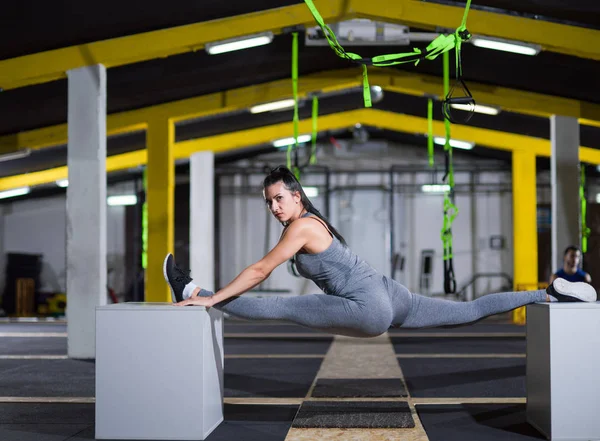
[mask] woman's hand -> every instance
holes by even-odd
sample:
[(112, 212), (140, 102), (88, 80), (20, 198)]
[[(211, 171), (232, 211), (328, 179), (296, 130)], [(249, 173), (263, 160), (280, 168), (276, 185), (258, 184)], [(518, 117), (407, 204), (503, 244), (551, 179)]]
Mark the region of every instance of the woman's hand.
[(195, 296), (188, 299), (182, 301), (175, 304), (175, 306), (203, 306), (207, 308), (212, 307), (214, 304), (212, 296), (208, 297)]

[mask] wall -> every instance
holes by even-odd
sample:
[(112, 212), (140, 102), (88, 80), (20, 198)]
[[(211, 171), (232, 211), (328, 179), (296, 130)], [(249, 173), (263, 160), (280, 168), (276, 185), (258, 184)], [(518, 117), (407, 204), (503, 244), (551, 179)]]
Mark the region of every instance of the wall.
[[(66, 254), (65, 250), (66, 242), (65, 228), (66, 210), (66, 197), (62, 195), (56, 197), (26, 200), (3, 205), (3, 220), (4, 228), (0, 231), (4, 245), (2, 254), (13, 252), (43, 254), (43, 266), (39, 290), (51, 292), (64, 292), (66, 288), (66, 277), (65, 266)], [(119, 282), (123, 279), (122, 270), (124, 263), (125, 246), (124, 227), (124, 207), (108, 206), (107, 211), (107, 252), (108, 268), (114, 268), (108, 277), (109, 284), (115, 284), (116, 292), (122, 292), (123, 286)], [(1, 272), (1, 284), (3, 290), (5, 273), (5, 264)]]
[[(477, 188), (482, 184), (506, 188), (506, 182), (510, 182), (510, 172), (480, 173), (472, 191), (457, 193), (456, 200), (459, 213), (453, 224), (453, 243), (454, 267), (458, 288), (462, 287), (477, 273), (505, 273), (512, 276), (512, 194), (501, 190), (484, 192)], [(330, 220), (345, 238), (352, 249), (380, 272), (389, 276), (391, 272), (390, 245), (389, 193), (378, 188), (389, 184), (388, 173), (353, 174), (333, 175), (331, 185), (340, 189), (332, 193)], [(419, 292), (421, 250), (431, 249), (435, 252), (431, 293), (443, 294), (443, 268), (441, 232), (443, 211), (443, 196), (413, 190), (425, 183), (431, 183), (431, 174), (399, 174), (396, 183), (413, 189), (398, 192), (395, 197), (395, 219), (394, 224), (395, 250), (405, 257), (404, 269), (394, 278), (415, 292)], [(271, 217), (268, 232), (269, 243), (265, 249), (268, 213), (260, 189), (260, 177), (244, 181), (240, 176), (222, 178), (222, 186), (234, 186), (239, 193), (243, 187), (251, 189), (246, 194), (224, 194), (234, 192), (224, 190), (220, 202), (220, 220), (221, 224), (220, 247), (221, 286), (229, 282), (244, 268), (258, 260), (275, 245), (283, 227)], [(280, 265), (261, 288), (288, 290), (295, 294), (321, 292), (313, 283), (292, 276), (285, 265)], [(508, 283), (498, 276), (479, 280), (467, 294), (474, 297), (503, 288)], [(304, 186), (322, 184), (323, 177), (307, 175), (303, 182)], [(492, 249), (489, 241), (492, 236), (503, 237), (503, 249)], [(456, 173), (456, 184), (470, 184), (470, 174)], [(312, 199), (312, 203), (324, 213), (325, 205), (323, 196)], [(349, 186), (368, 187), (351, 190), (344, 188)]]

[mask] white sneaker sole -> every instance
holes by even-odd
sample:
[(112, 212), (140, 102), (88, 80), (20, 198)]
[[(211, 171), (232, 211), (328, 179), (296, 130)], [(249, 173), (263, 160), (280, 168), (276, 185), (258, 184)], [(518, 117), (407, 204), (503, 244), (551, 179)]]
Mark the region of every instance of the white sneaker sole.
[(553, 282), (553, 286), (557, 293), (565, 295), (579, 299), (585, 302), (595, 302), (597, 298), (596, 290), (589, 284), (584, 282), (570, 282), (566, 280), (558, 278)]
[(169, 282), (167, 275), (167, 269), (166, 271), (167, 266), (167, 262), (169, 255), (168, 253), (164, 260), (163, 265), (163, 274), (166, 281), (170, 289), (172, 297), (172, 302), (175, 303), (176, 303), (176, 299), (175, 294)]

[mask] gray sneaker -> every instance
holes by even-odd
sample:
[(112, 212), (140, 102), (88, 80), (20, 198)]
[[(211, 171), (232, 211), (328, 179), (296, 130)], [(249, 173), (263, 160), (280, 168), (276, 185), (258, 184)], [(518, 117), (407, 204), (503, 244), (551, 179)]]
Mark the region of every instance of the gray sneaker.
[(174, 303), (183, 301), (183, 293), (186, 285), (193, 280), (189, 275), (189, 271), (185, 272), (175, 265), (173, 254), (168, 253), (163, 264), (163, 274), (170, 288), (172, 296), (172, 300)]
[(560, 302), (595, 302), (597, 299), (597, 294), (595, 289), (590, 284), (583, 282), (570, 282), (562, 278), (558, 278), (551, 283), (546, 290), (548, 294), (554, 297)]

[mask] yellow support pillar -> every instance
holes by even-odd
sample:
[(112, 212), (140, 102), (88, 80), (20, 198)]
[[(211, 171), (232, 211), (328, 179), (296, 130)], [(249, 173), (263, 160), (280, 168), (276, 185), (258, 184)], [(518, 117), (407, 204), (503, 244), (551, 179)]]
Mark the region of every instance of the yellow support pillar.
[(513, 219), (514, 237), (514, 284), (516, 290), (522, 290), (537, 289), (538, 283), (538, 266), (537, 215), (536, 165), (535, 153), (522, 150), (514, 150), (512, 158)]
[(145, 278), (145, 302), (171, 302), (170, 290), (164, 280), (162, 268), (163, 260), (166, 254), (174, 251), (174, 147), (175, 140), (173, 122), (166, 117), (159, 117), (148, 121), (147, 138), (147, 192), (146, 197), (148, 213), (148, 260)]
[[(536, 157), (534, 151), (514, 150), (512, 156), (513, 221), (514, 238), (513, 242), (514, 264), (514, 287), (515, 291), (538, 290), (538, 256), (537, 225), (537, 199), (536, 176)], [(525, 307), (515, 309), (512, 314), (513, 322), (520, 324), (526, 324)]]

